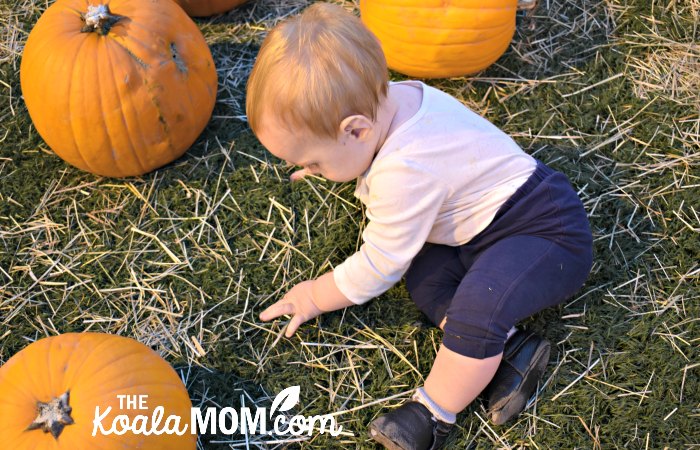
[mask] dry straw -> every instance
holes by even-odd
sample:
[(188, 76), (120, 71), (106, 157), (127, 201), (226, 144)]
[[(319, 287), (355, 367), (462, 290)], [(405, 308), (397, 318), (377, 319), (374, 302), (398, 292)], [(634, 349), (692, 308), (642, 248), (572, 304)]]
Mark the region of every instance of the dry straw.
[[(202, 437), (202, 448), (371, 448), (364, 430), (372, 418), (405, 400), (428, 373), (442, 336), (413, 307), (402, 284), (368, 305), (327, 315), (306, 324), (292, 340), (283, 338), (284, 322), (261, 323), (256, 316), (296, 283), (328, 271), (359, 247), (364, 219), (351, 184), (337, 185), (315, 177), (294, 185), (286, 182), (291, 170), (266, 154), (246, 129), (243, 94), (257, 48), (270, 26), (310, 4), (306, 1), (257, 0), (229, 14), (197, 21), (213, 51), (220, 80), (218, 102), (210, 125), (186, 157), (141, 179), (102, 180), (63, 165), (35, 134), (21, 100), (17, 74), (23, 41), (46, 4), (36, 0), (0, 1), (0, 363), (34, 339), (77, 329), (130, 335), (153, 347), (178, 368), (197, 406), (268, 405), (279, 390), (297, 383), (303, 387), (299, 414), (334, 413), (349, 434), (332, 441), (319, 435), (297, 439), (275, 436)], [(538, 7), (518, 16), (518, 30), (510, 51), (490, 69), (475, 76), (431, 81), (507, 131), (530, 153), (568, 174), (590, 215), (597, 257), (589, 282), (573, 299), (526, 322), (553, 341), (553, 358), (528, 410), (514, 423), (499, 428), (489, 424), (480, 401), (464, 412), (449, 442), (450, 448), (688, 448), (698, 444), (697, 421), (700, 413), (698, 253), (699, 155), (697, 1), (664, 2), (540, 0)], [(341, 4), (357, 13), (358, 3), (348, 1)]]

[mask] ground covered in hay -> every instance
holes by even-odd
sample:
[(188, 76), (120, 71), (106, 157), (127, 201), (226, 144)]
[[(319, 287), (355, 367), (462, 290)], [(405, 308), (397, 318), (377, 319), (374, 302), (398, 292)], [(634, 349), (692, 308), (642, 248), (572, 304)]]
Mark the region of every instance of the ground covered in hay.
[[(292, 339), (278, 339), (280, 323), (261, 323), (256, 315), (298, 281), (324, 273), (358, 248), (364, 218), (351, 184), (341, 185), (318, 179), (289, 184), (290, 169), (265, 154), (246, 126), (243, 104), (246, 78), (265, 32), (279, 20), (304, 8), (308, 1), (256, 0), (229, 14), (197, 22), (212, 49), (219, 75), (219, 98), (210, 124), (186, 157), (139, 179), (104, 179), (73, 169), (54, 156), (34, 130), (21, 97), (18, 72), (24, 40), (48, 2), (33, 0), (0, 0), (0, 364), (35, 339), (64, 332), (90, 330), (128, 335), (150, 345), (178, 369), (196, 406), (270, 405), (272, 397), (288, 386), (301, 385), (301, 415), (336, 413), (347, 434), (340, 437), (312, 436), (293, 442), (287, 437), (201, 436), (201, 448), (375, 448), (365, 430), (372, 418), (403, 401), (427, 374), (441, 337), (412, 305), (402, 284), (367, 305), (325, 315), (307, 325)], [(566, 304), (539, 314), (527, 323), (553, 341), (553, 356), (537, 396), (515, 424), (490, 426), (480, 401), (461, 414), (447, 448), (700, 448), (700, 239), (700, 117), (700, 3), (696, 0), (661, 2), (638, 0), (541, 0), (533, 11), (518, 16), (518, 31), (507, 54), (489, 69), (473, 77), (427, 81), (454, 95), (512, 135), (526, 151), (569, 175), (587, 208), (595, 237), (595, 265), (586, 286)]]

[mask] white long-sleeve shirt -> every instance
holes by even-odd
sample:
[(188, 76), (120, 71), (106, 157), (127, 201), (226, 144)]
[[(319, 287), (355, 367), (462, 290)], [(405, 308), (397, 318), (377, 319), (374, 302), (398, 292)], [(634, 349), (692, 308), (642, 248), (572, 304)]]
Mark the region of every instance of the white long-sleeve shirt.
[(468, 242), (492, 221), (499, 208), (536, 169), (536, 161), (522, 150), (508, 135), (449, 95), (420, 82), (407, 81), (423, 90), (422, 104), (416, 114), (398, 127), (386, 140), (367, 171), (358, 179), (355, 194), (366, 206), (366, 214), (369, 221), (363, 232), (363, 244), (359, 250), (334, 269), (334, 279), (340, 291), (353, 303), (361, 304), (386, 291), (403, 276), (415, 256), (426, 242), (455, 246)]

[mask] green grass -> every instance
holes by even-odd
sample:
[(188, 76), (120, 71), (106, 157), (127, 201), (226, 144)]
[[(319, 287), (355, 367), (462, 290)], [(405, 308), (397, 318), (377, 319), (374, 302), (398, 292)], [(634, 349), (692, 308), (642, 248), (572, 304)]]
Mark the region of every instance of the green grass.
[[(304, 415), (352, 410), (339, 416), (342, 426), (356, 435), (333, 439), (320, 435), (288, 448), (374, 448), (365, 431), (370, 420), (400, 402), (425, 378), (442, 335), (428, 327), (401, 284), (367, 305), (325, 315), (303, 327), (294, 339), (275, 341), (280, 325), (259, 322), (256, 315), (298, 281), (316, 276), (341, 262), (358, 247), (364, 221), (360, 205), (351, 197), (354, 187), (318, 180), (290, 184), (287, 169), (264, 152), (243, 121), (245, 79), (266, 29), (308, 2), (256, 1), (224, 16), (197, 21), (212, 49), (219, 73), (219, 96), (212, 121), (187, 155), (166, 167), (137, 179), (103, 179), (72, 168), (53, 155), (34, 130), (21, 97), (18, 72), (23, 42), (46, 4), (33, 0), (0, 0), (0, 364), (35, 339), (59, 333), (87, 330), (123, 334), (152, 346), (180, 371), (197, 406), (240, 406), (241, 399), (267, 407), (281, 389), (299, 383)], [(623, 0), (569, 2), (542, 0), (532, 15), (520, 17), (512, 47), (495, 65), (474, 77), (427, 81), (454, 95), (512, 135), (525, 150), (569, 175), (589, 212), (595, 240), (595, 264), (589, 280), (575, 298), (526, 321), (555, 344), (547, 375), (534, 405), (512, 425), (490, 426), (479, 400), (460, 415), (447, 448), (695, 448), (700, 446), (699, 208), (700, 66), (698, 1), (662, 2)], [(202, 448), (213, 449), (246, 446), (244, 437), (201, 437)]]

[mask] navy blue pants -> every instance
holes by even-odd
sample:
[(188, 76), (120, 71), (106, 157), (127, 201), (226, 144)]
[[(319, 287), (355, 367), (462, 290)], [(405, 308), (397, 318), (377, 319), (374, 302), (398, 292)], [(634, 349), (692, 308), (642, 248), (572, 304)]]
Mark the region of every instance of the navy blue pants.
[(427, 243), (414, 259), (406, 275), (406, 284), (412, 299), (423, 313), (437, 326), (445, 319), (443, 344), (449, 349), (465, 356), (481, 359), (502, 353), (508, 331), (518, 322), (548, 307), (561, 303), (575, 293), (585, 282), (592, 266), (592, 238), (586, 213), (580, 200), (564, 175), (538, 161), (536, 170), (528, 179), (501, 207), (489, 226), (467, 243), (457, 247)]

